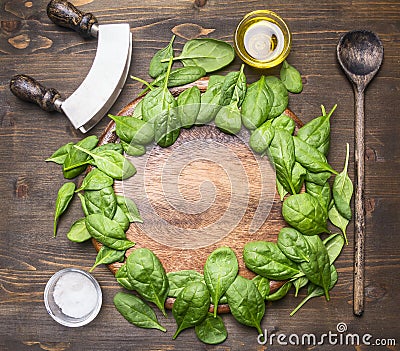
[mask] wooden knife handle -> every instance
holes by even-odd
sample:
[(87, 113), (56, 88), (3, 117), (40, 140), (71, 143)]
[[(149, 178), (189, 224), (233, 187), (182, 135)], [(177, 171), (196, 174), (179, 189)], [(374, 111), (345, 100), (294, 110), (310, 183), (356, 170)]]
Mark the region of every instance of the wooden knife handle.
[(10, 84), (10, 89), (13, 94), (19, 98), (26, 101), (31, 102), (36, 104), (46, 111), (57, 111), (61, 112), (61, 102), (60, 95), (58, 91), (52, 88), (48, 89), (39, 83), (34, 79), (26, 75), (16, 75), (11, 79)]
[(51, 21), (56, 24), (60, 26), (70, 28), (74, 30), (84, 37), (97, 36), (97, 19), (93, 14), (89, 13), (84, 13), (76, 8), (74, 5), (67, 1), (63, 0), (53, 0), (48, 3), (47, 9), (47, 14)]

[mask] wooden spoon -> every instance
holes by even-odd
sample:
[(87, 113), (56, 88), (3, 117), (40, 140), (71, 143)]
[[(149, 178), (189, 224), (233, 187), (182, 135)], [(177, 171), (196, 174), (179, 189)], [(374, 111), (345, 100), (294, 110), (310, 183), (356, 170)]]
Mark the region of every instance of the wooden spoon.
[(356, 175), (355, 210), (355, 247), (354, 268), (353, 309), (354, 315), (361, 316), (364, 310), (364, 249), (365, 237), (364, 233), (365, 227), (364, 192), (364, 157), (365, 153), (364, 132), (364, 91), (379, 69), (383, 59), (383, 46), (376, 34), (370, 31), (363, 30), (349, 31), (341, 37), (337, 46), (337, 57), (340, 64), (349, 79), (352, 83), (355, 97), (355, 153)]

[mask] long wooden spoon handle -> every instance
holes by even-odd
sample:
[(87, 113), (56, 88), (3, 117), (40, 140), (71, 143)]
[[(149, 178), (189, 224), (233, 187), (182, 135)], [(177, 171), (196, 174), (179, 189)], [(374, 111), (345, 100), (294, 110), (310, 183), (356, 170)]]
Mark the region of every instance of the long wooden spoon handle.
[(355, 207), (355, 250), (354, 254), (353, 307), (354, 315), (361, 316), (364, 310), (364, 268), (365, 258), (364, 254), (365, 240), (365, 221), (364, 198), (364, 159), (365, 151), (364, 128), (364, 90), (360, 90), (355, 87), (354, 89), (355, 95), (355, 154), (356, 176)]

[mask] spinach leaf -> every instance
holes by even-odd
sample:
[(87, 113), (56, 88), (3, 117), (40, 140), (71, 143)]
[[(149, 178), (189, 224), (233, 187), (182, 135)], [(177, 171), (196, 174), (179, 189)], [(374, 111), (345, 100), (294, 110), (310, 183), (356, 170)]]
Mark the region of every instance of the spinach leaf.
[(256, 286), (259, 292), (263, 299), (265, 299), (266, 296), (270, 294), (270, 283), (269, 279), (260, 275), (256, 275), (252, 280)]
[(199, 112), (196, 120), (196, 124), (199, 125), (206, 124), (212, 121), (221, 107), (219, 104), (219, 102), (221, 95), (221, 87), (224, 81), (216, 80), (216, 82), (211, 85), (210, 82), (208, 88), (205, 93), (201, 97), (201, 104)]
[(307, 241), (303, 235), (295, 229), (286, 227), (281, 229), (278, 236), (277, 244), (280, 250), (291, 260), (298, 263), (305, 261), (309, 263), (311, 254), (309, 245)]
[(75, 191), (76, 192), (84, 190), (100, 190), (107, 187), (111, 187), (113, 185), (114, 181), (114, 180), (103, 172), (96, 168), (94, 168), (86, 175), (84, 179), (80, 188)]
[(131, 143), (142, 145), (146, 145), (152, 142), (154, 138), (154, 134), (153, 125), (149, 122), (144, 121), (130, 116), (116, 116), (109, 114), (108, 117), (115, 121), (116, 129), (116, 133), (120, 139), (130, 144)]
[(75, 189), (75, 184), (71, 182), (66, 182), (68, 183), (63, 184), (59, 190), (58, 193), (55, 205), (54, 221), (53, 228), (54, 237), (56, 236), (57, 232), (57, 223), (60, 216), (64, 213), (73, 197)]
[(276, 301), (281, 299), (286, 296), (292, 286), (292, 282), (290, 281), (288, 281), (275, 292), (266, 296), (265, 299), (268, 301)]
[(217, 114), (215, 118), (215, 124), (219, 129), (225, 133), (230, 134), (236, 134), (240, 132), (241, 126), (241, 117), (240, 112), (237, 105), (237, 102), (232, 102), (230, 105), (222, 107)]
[[(63, 166), (63, 174), (65, 178), (70, 179), (74, 178), (83, 172), (84, 172), (90, 162), (90, 156), (86, 153), (81, 151), (74, 147), (72, 147), (68, 153), (64, 161)], [(93, 150), (96, 146), (98, 142), (97, 136), (89, 136), (76, 143), (76, 146), (81, 147), (87, 150)]]
[(91, 238), (90, 234), (87, 230), (85, 222), (85, 218), (81, 218), (74, 222), (69, 231), (67, 234), (67, 238), (71, 241), (76, 242), (83, 242)]
[[(167, 87), (169, 88), (184, 85), (193, 82), (206, 75), (206, 71), (202, 67), (194, 66), (187, 66), (171, 70), (168, 78)], [(151, 86), (160, 86), (165, 85), (165, 80), (168, 73), (163, 73), (154, 80), (151, 84)]]
[(176, 298), (181, 291), (191, 282), (201, 282), (205, 284), (203, 275), (196, 271), (192, 270), (183, 270), (179, 271), (166, 273), (169, 281), (169, 291), (168, 296)]
[(123, 210), (125, 214), (128, 218), (131, 223), (136, 222), (143, 223), (143, 221), (140, 215), (137, 207), (133, 200), (130, 199), (130, 198), (119, 195), (116, 196), (118, 206)]
[(235, 319), (240, 323), (251, 327), (255, 327), (260, 335), (262, 332), (260, 324), (265, 312), (265, 303), (254, 282), (238, 275), (233, 283), (231, 284), (226, 293), (231, 312)]
[(349, 220), (343, 217), (338, 211), (335, 205), (333, 200), (332, 199), (330, 207), (328, 211), (328, 215), (329, 219), (333, 225), (334, 225), (342, 231), (342, 232), (347, 245), (348, 244), (347, 233), (346, 234), (347, 227), (349, 223)]
[(323, 239), (323, 244), (324, 244), (327, 250), (330, 262), (331, 266), (340, 254), (344, 245), (344, 237), (339, 234), (332, 234), (324, 240)]
[(131, 115), (133, 118), (142, 119), (143, 119), (142, 111), (143, 99), (141, 99), (136, 105)]
[(162, 113), (165, 104), (174, 104), (175, 98), (174, 100), (173, 96), (171, 100), (170, 92), (165, 91), (163, 87), (158, 87), (151, 91), (143, 98), (142, 109), (143, 120), (147, 122), (154, 123), (158, 115)]
[(213, 39), (205, 38), (195, 39), (187, 41), (184, 46), (181, 55), (173, 59), (176, 60), (180, 60), (184, 66), (193, 66), (193, 65), (201, 67), (208, 73), (218, 70), (226, 66), (234, 60), (235, 55), (233, 47), (225, 42)]
[(236, 72), (231, 72), (226, 75), (223, 83), (221, 89), (221, 94), (219, 102), (219, 105), (223, 106), (230, 105), (235, 102), (239, 108), (242, 104), (244, 99), (247, 91), (246, 77), (244, 73), (244, 64), (242, 64), (240, 71)]
[(324, 208), (328, 209), (331, 199), (331, 191), (329, 183), (327, 182), (323, 185), (322, 186), (314, 183), (308, 182), (306, 184), (306, 192), (316, 198)]
[(173, 144), (179, 136), (181, 123), (180, 123), (178, 114), (176, 110), (177, 102), (171, 93), (168, 89), (167, 84), (171, 71), (172, 59), (171, 57), (166, 75), (166, 78), (163, 86), (155, 89), (145, 96), (142, 107), (143, 116), (144, 120), (154, 123), (154, 134), (156, 143), (163, 147), (167, 147)]
[(117, 309), (127, 321), (141, 328), (156, 329), (160, 330), (164, 332), (167, 330), (164, 327), (160, 325), (154, 312), (148, 305), (135, 295), (121, 292), (118, 292), (114, 298), (114, 304)]
[(119, 143), (107, 143), (102, 145), (101, 145), (93, 149), (92, 152), (95, 153), (106, 150), (112, 150), (117, 152), (121, 154), (123, 154), (123, 148), (121, 144)]
[(135, 289), (129, 280), (126, 263), (120, 267), (115, 275), (117, 281), (120, 285), (129, 290), (135, 290)]
[(191, 282), (178, 295), (173, 305), (172, 312), (178, 326), (173, 338), (174, 340), (182, 330), (198, 325), (207, 317), (210, 304), (210, 296), (207, 288), (205, 284), (200, 282)]
[(111, 177), (118, 180), (123, 180), (128, 178), (132, 176), (136, 173), (136, 170), (132, 163), (121, 154), (113, 150), (106, 150), (95, 153), (75, 145), (74, 147), (81, 151), (85, 152), (93, 158), (96, 166), (99, 169)]
[[(247, 91), (247, 80), (244, 71), (245, 64), (242, 64), (239, 72), (231, 72), (233, 77), (229, 77), (229, 72), (225, 77), (224, 81), (221, 88), (221, 97), (220, 104), (224, 106), (224, 105), (228, 105), (233, 102), (237, 103), (238, 107), (241, 107), (245, 98)], [(235, 80), (233, 73), (237, 73)]]
[(129, 227), (130, 223), (130, 222), (127, 216), (124, 211), (121, 207), (117, 205), (115, 213), (112, 219), (118, 223), (125, 232)]
[(276, 186), (278, 193), (280, 197), (280, 200), (283, 201), (285, 197), (288, 193), (279, 181), (280, 180), (276, 179)]
[(132, 156), (141, 156), (145, 154), (146, 153), (146, 149), (145, 146), (141, 145), (134, 144), (132, 143), (128, 143), (122, 140), (120, 142), (126, 154)]
[(169, 284), (165, 271), (161, 263), (155, 254), (151, 250), (144, 248), (140, 248), (133, 251), (128, 257), (126, 261), (128, 277), (133, 288), (145, 299), (154, 303), (161, 311), (166, 316), (164, 304), (168, 294)]
[(81, 204), (82, 210), (85, 216), (88, 216), (90, 214), (86, 206), (86, 201), (84, 195), (80, 194), (82, 193), (77, 193), (78, 196), (80, 200)]
[(300, 74), (298, 70), (294, 67), (287, 63), (286, 59), (282, 65), (280, 71), (280, 78), (287, 90), (293, 93), (299, 93), (301, 92), (303, 88), (302, 79)]
[(127, 240), (124, 232), (118, 223), (110, 219), (102, 214), (92, 214), (86, 217), (85, 222), (87, 229), (93, 238), (94, 238), (103, 244), (113, 249), (123, 251), (136, 245), (132, 241)]
[(149, 69), (149, 75), (153, 78), (155, 78), (167, 71), (168, 67), (168, 62), (162, 62), (162, 60), (167, 59), (167, 60), (171, 57), (173, 56), (173, 44), (175, 37), (175, 35), (173, 35), (168, 45), (160, 50), (158, 50), (152, 58), (150, 62)]
[(220, 304), (227, 304), (228, 303), (227, 300), (226, 295), (224, 295), (220, 298), (219, 303)]
[(293, 195), (286, 198), (283, 203), (282, 210), (283, 217), (288, 224), (300, 232), (305, 235), (314, 235), (322, 233), (329, 233), (327, 226), (327, 210), (321, 206), (318, 200), (312, 196), (306, 193)]
[(312, 146), (308, 144), (296, 136), (293, 137), (295, 149), (295, 155), (296, 161), (300, 163), (304, 167), (308, 170), (315, 173), (327, 171), (332, 173), (337, 174), (337, 173), (328, 163), (325, 156), (322, 153)]
[(295, 192), (298, 193), (300, 192), (304, 183), (304, 179), (307, 172), (307, 171), (300, 163), (296, 162), (295, 163), (292, 170), (292, 183), (294, 187)]
[(244, 247), (243, 257), (246, 267), (252, 271), (266, 278), (277, 280), (284, 280), (289, 279), (297, 275), (299, 272), (297, 265), (286, 257), (278, 247), (276, 243), (261, 241), (248, 242)]
[(92, 272), (98, 265), (103, 264), (110, 264), (116, 262), (122, 262), (125, 258), (125, 253), (126, 251), (115, 250), (110, 248), (106, 246), (102, 246), (98, 253), (94, 264), (88, 272)]
[(310, 249), (310, 260), (307, 262), (301, 262), (300, 267), (306, 276), (312, 283), (317, 285), (323, 288), (325, 293), (326, 298), (329, 302), (329, 289), (331, 282), (330, 263), (330, 259), (326, 248), (322, 241), (318, 235), (311, 236), (305, 237), (309, 245)]
[(292, 136), (293, 133), (296, 125), (293, 119), (288, 116), (284, 111), (282, 114), (272, 120), (272, 126), (275, 128), (279, 128), (287, 130)]
[(351, 220), (352, 212), (350, 206), (350, 202), (352, 197), (353, 191), (353, 185), (347, 173), (349, 158), (349, 144), (347, 144), (346, 158), (344, 168), (342, 172), (336, 176), (332, 187), (332, 191), (333, 197), (337, 211), (347, 220)]
[(298, 295), (299, 290), (303, 287), (307, 285), (309, 282), (308, 278), (304, 276), (301, 276), (292, 281), (293, 285), (295, 288), (295, 295), (293, 296), (297, 297)]
[(273, 162), (275, 167), (276, 172), (276, 176), (278, 180), (287, 191), (293, 194), (296, 194), (296, 190), (292, 182), (292, 172), (295, 162), (295, 151), (292, 134), (283, 129), (277, 128), (269, 148), (270, 158)]
[(331, 176), (331, 172), (326, 172), (328, 171), (315, 173), (308, 170), (305, 176), (305, 181), (308, 182), (314, 183), (318, 185), (323, 186)]
[(307, 302), (311, 299), (315, 297), (319, 297), (324, 295), (324, 289), (314, 284), (310, 283), (308, 287), (308, 290), (306, 298), (305, 297), (296, 308), (291, 312), (290, 316), (292, 316)]
[(337, 106), (336, 104), (327, 115), (324, 112), (322, 116), (313, 119), (298, 130), (297, 135), (298, 137), (310, 145), (316, 148), (326, 156), (329, 150), (330, 140), (330, 118)]
[(209, 76), (208, 85), (207, 84), (208, 89), (209, 89), (215, 85), (221, 87), (225, 79), (225, 76), (221, 75), (214, 74)]
[(201, 96), (200, 89), (196, 86), (194, 86), (185, 90), (179, 95), (177, 100), (178, 106), (178, 110), (179, 118), (181, 123), (181, 127), (188, 128), (192, 127), (196, 121), (200, 108)]
[(212, 302), (215, 306), (214, 311), (214, 316), (217, 316), (217, 308), (219, 300), (225, 293), (230, 285), (233, 283), (238, 273), (238, 262), (234, 252), (228, 247), (220, 247), (211, 253), (207, 259), (204, 268), (204, 279), (211, 296)]
[(68, 154), (71, 150), (72, 147), (74, 143), (70, 142), (62, 146), (53, 153), (50, 157), (45, 160), (47, 162), (53, 162), (60, 165), (63, 165)]
[(261, 76), (259, 80), (251, 84), (247, 89), (247, 91), (241, 107), (242, 121), (246, 128), (252, 130), (257, 128), (261, 126), (266, 120), (270, 112), (273, 100), (273, 94), (269, 88), (265, 81), (265, 76)]
[[(291, 312), (290, 316), (292, 316), (307, 302), (311, 299), (315, 297), (319, 297), (324, 295), (324, 293), (325, 293), (323, 288), (314, 284), (310, 283), (308, 287), (308, 293), (306, 299), (305, 297), (301, 303)], [(333, 264), (330, 267), (330, 278), (331, 282), (329, 288), (330, 291), (333, 288), (337, 281), (338, 276), (335, 268)]]
[(177, 104), (175, 99), (171, 96), (173, 100), (169, 100), (168, 104), (165, 110), (161, 111), (160, 115), (159, 115), (154, 124), (155, 130), (155, 140), (158, 145), (162, 147), (169, 147), (175, 142), (178, 137), (180, 133), (180, 122), (178, 112), (176, 108)]
[[(249, 141), (249, 145), (254, 152), (262, 154), (266, 152), (275, 134), (275, 130), (272, 126), (272, 120), (267, 120), (263, 124), (253, 131), (250, 137)], [(243, 115), (242, 118), (243, 121)]]
[(211, 313), (208, 313), (206, 318), (199, 324), (195, 326), (195, 331), (198, 339), (204, 343), (209, 344), (217, 344), (221, 343), (226, 340), (227, 336), (228, 335), (223, 321), (221, 317), (219, 316), (214, 317)]
[(115, 193), (112, 187), (111, 186), (98, 190), (89, 190), (85, 191), (84, 195), (86, 208), (89, 214), (93, 214), (100, 213), (111, 219), (114, 217), (117, 207), (117, 202)]
[(288, 92), (285, 86), (279, 78), (272, 76), (266, 76), (266, 82), (268, 86), (272, 92), (274, 97), (271, 109), (268, 118), (274, 118), (282, 114), (286, 108), (288, 104)]

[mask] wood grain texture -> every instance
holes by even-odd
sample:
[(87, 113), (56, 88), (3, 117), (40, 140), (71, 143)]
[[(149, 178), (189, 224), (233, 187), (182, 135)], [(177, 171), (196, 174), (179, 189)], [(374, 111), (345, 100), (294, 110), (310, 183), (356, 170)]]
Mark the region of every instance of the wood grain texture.
[[(346, 322), (350, 333), (371, 333), (374, 338), (396, 338), (400, 343), (398, 291), (400, 278), (400, 262), (397, 248), (400, 204), (399, 151), (398, 97), (400, 89), (398, 55), (400, 51), (400, 8), (397, 0), (321, 1), (317, 2), (281, 1), (176, 0), (169, 2), (154, 0), (143, 2), (101, 0), (85, 1), (75, 0), (74, 4), (83, 11), (93, 13), (101, 23), (130, 23), (133, 35), (133, 53), (130, 74), (146, 78), (149, 61), (154, 52), (168, 43), (174, 31), (180, 33), (176, 39), (177, 51), (181, 49), (187, 36), (206, 35), (231, 42), (234, 28), (244, 14), (252, 10), (268, 7), (286, 19), (293, 33), (293, 46), (288, 61), (301, 71), (305, 87), (301, 94), (290, 96), (290, 108), (305, 122), (320, 114), (320, 103), (329, 108), (335, 104), (339, 105), (332, 118), (331, 150), (328, 157), (334, 168), (341, 169), (344, 159), (346, 142), (350, 142), (352, 155), (354, 150), (354, 106), (351, 87), (336, 61), (335, 48), (341, 35), (348, 30), (363, 28), (377, 32), (385, 48), (385, 58), (381, 69), (366, 92), (366, 157), (365, 164), (366, 232), (365, 253), (366, 303), (363, 317), (357, 318), (352, 315), (353, 230), (351, 222), (349, 229), (350, 245), (345, 248), (337, 263), (339, 282), (332, 292), (329, 304), (322, 298), (312, 300), (292, 319), (289, 314), (299, 301), (291, 294), (281, 301), (267, 305), (267, 312), (261, 326), (270, 332), (292, 334), (335, 332), (338, 322)], [(32, 75), (47, 86), (57, 89), (64, 98), (72, 93), (84, 79), (90, 68), (96, 52), (97, 40), (84, 40), (72, 31), (55, 26), (46, 16), (47, 0), (25, 1), (3, 0), (0, 5), (0, 189), (2, 196), (0, 205), (0, 316), (2, 323), (0, 346), (1, 350), (180, 350), (260, 350), (269, 349), (286, 350), (287, 346), (258, 345), (254, 329), (239, 325), (230, 314), (222, 316), (230, 335), (225, 343), (215, 347), (208, 347), (199, 342), (192, 330), (184, 331), (176, 341), (172, 341), (175, 323), (170, 312), (167, 320), (158, 314), (159, 320), (169, 330), (165, 334), (136, 328), (128, 324), (115, 309), (112, 302), (115, 293), (121, 290), (107, 267), (97, 267), (93, 274), (102, 286), (104, 299), (102, 310), (95, 320), (83, 328), (69, 329), (55, 323), (46, 313), (42, 299), (45, 284), (53, 273), (63, 268), (73, 266), (88, 270), (92, 265), (96, 255), (90, 243), (78, 244), (69, 242), (64, 235), (73, 221), (82, 216), (79, 202), (74, 200), (71, 207), (59, 223), (59, 236), (52, 239), (52, 220), (56, 191), (65, 182), (58, 166), (42, 161), (64, 143), (81, 139), (82, 135), (71, 127), (68, 120), (58, 113), (47, 113), (14, 97), (8, 89), (9, 79), (17, 73)], [(124, 89), (110, 112), (115, 114), (138, 94), (141, 85), (128, 79)], [(290, 347), (294, 350), (314, 349), (330, 351), (339, 347), (326, 344), (316, 347)], [(250, 82), (256, 80), (260, 73), (246, 66), (245, 72)], [(342, 350), (370, 351), (372, 346), (342, 346)], [(105, 118), (90, 134), (100, 135), (109, 121)], [(223, 73), (239, 68), (241, 62), (237, 59)], [(350, 157), (350, 176), (354, 181), (354, 158)], [(266, 74), (279, 74), (279, 69), (272, 69)], [(398, 350), (397, 346), (375, 349)]]

